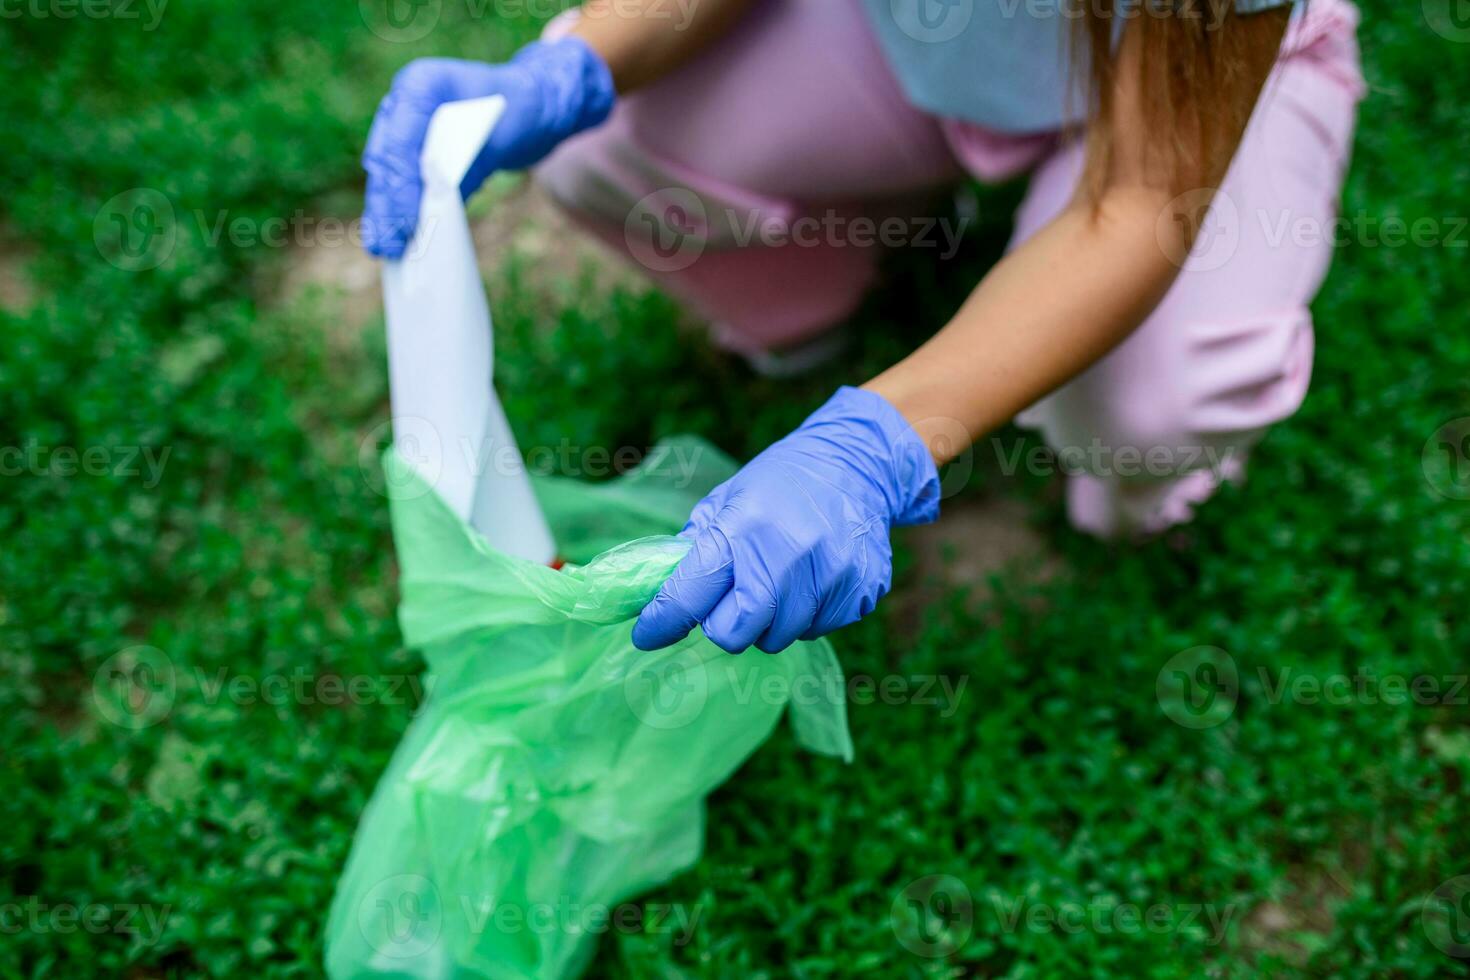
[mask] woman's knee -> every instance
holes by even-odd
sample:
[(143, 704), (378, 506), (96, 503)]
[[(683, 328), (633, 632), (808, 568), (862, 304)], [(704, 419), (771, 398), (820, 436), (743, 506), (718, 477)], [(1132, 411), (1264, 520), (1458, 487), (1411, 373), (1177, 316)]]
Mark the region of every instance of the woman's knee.
[(616, 118), (606, 127), (570, 140), (537, 169), (538, 184), (579, 224), (713, 324), (720, 344), (749, 354), (789, 347), (813, 338), (850, 314), (859, 304), (874, 275), (878, 250), (792, 234), (812, 218), (802, 203), (738, 187), (663, 160), (638, 145), (624, 123)]
[(1166, 304), (1116, 351), (1022, 415), (1019, 422), (1041, 430), (1068, 479), (1068, 506), (1075, 526), (1105, 537), (1155, 532), (1189, 519), (1223, 482), (1242, 479), (1248, 454), (1271, 426), (1291, 416), (1300, 407), (1309, 386), (1313, 354), (1313, 326), (1305, 302), (1285, 310), (1238, 316), (1172, 316), (1175, 307)]

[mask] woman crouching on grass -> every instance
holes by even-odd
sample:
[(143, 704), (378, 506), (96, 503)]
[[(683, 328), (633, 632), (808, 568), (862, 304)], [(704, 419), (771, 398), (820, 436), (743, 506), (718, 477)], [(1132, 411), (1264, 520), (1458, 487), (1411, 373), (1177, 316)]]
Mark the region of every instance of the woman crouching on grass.
[[(693, 548), (635, 624), (633, 641), (647, 650), (677, 642), (697, 624), (723, 649), (778, 651), (866, 616), (891, 584), (890, 528), (936, 520), (940, 495), (936, 467), (1009, 419), (1040, 430), (1056, 451), (1102, 462), (1067, 478), (1067, 507), (1075, 526), (1101, 536), (1148, 533), (1188, 519), (1222, 480), (1241, 477), (1245, 455), (1270, 424), (1295, 412), (1307, 390), (1314, 346), (1309, 304), (1328, 268), (1332, 237), (1280, 235), (1280, 228), (1333, 222), (1362, 87), (1355, 40), (1356, 8), (1339, 0), (1077, 0), (843, 0), (590, 0), (502, 65), (424, 58), (399, 71), (376, 116), (363, 159), (368, 176), (363, 232), (371, 254), (400, 257), (418, 219), (418, 156), (430, 114), (443, 102), (504, 94), (508, 107), (461, 188), (467, 196), (494, 170), (538, 165), (538, 179), (590, 232), (639, 259), (658, 282), (716, 324), (721, 340), (760, 363), (791, 362), (854, 310), (872, 280), (883, 242), (840, 233), (861, 215), (875, 228), (918, 217), (933, 193), (970, 175), (986, 182), (1032, 172), (1009, 249), (945, 327), (905, 359), (856, 388), (844, 387), (790, 435), (767, 449), (696, 507), (685, 530)], [(798, 227), (804, 218), (823, 222), (816, 238), (769, 233)]]

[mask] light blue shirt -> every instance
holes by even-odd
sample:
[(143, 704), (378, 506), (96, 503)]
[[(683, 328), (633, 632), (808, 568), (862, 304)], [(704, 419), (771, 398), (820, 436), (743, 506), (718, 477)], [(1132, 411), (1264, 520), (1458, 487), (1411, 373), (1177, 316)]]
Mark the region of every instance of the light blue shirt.
[[(1089, 103), (1080, 91), (1068, 95), (1070, 34), (1075, 17), (1067, 0), (862, 0), (879, 42), (909, 101), (931, 114), (969, 121), (1000, 132), (1020, 134), (1052, 131), (1082, 118)], [(1237, 13), (1250, 13), (1286, 5), (1295, 0), (1234, 0)]]

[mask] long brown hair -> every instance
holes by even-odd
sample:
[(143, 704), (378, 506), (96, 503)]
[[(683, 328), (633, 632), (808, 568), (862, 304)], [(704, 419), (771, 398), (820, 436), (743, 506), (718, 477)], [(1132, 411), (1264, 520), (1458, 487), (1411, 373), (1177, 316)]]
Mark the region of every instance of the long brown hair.
[(1115, 104), (1120, 68), (1114, 30), (1120, 17), (1134, 19), (1125, 29), (1137, 32), (1138, 104), (1147, 144), (1143, 149), (1149, 172), (1175, 193), (1217, 183), (1224, 173), (1258, 97), (1263, 81), (1276, 58), (1290, 13), (1289, 5), (1251, 14), (1237, 14), (1233, 0), (1135, 0), (1123, 12), (1115, 8), (1114, 0), (1072, 0), (1082, 11), (1074, 20), (1072, 63), (1075, 70), (1089, 73), (1092, 104), (1086, 135), (1088, 163), (1083, 185), (1094, 201), (1109, 179), (1115, 145)]

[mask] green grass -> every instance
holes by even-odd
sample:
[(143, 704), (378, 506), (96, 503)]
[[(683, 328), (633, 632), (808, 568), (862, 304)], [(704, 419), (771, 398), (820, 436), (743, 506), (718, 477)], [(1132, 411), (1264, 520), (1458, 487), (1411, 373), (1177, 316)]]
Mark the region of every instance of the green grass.
[[(531, 22), (480, 21), (408, 44), (386, 44), (364, 29), (355, 4), (257, 6), (214, 2), (170, 6), (154, 32), (135, 20), (8, 20), (0, 99), (9, 145), (0, 158), (0, 210), (9, 236), (30, 243), (40, 300), (0, 314), (0, 447), (45, 447), (44, 464), (0, 476), (0, 976), (316, 975), (325, 911), (358, 815), (413, 707), (389, 688), (422, 666), (399, 645), (386, 508), (362, 468), (387, 416), (383, 340), (372, 330), (346, 353), (324, 341), (331, 303), (270, 306), (283, 250), (208, 241), (193, 212), (262, 221), (358, 188), (355, 158), (375, 102), (396, 65), (417, 52), (506, 53), (537, 29)], [(1041, 587), (1006, 579), (982, 606), (948, 594), (914, 614), (899, 600), (835, 638), (848, 673), (966, 679), (956, 712), (916, 703), (853, 706), (858, 762), (849, 768), (802, 755), (782, 733), (712, 799), (705, 862), (646, 899), (699, 910), (690, 942), (660, 930), (604, 938), (596, 973), (609, 976), (1243, 976), (1467, 976), (1470, 968), (1437, 949), (1421, 915), (1435, 887), (1470, 870), (1470, 714), (1463, 703), (1274, 703), (1275, 672), (1464, 677), (1470, 640), (1470, 505), (1431, 492), (1420, 451), (1442, 421), (1470, 414), (1470, 280), (1466, 249), (1346, 246), (1316, 304), (1318, 359), (1312, 395), (1255, 455), (1250, 483), (1213, 501), (1183, 534), (1140, 547), (1109, 547), (1071, 533), (1043, 480), (1001, 484), (987, 471), (965, 493), (1022, 493), (1069, 573)], [(496, 290), (501, 385), (526, 442), (644, 446), (664, 433), (695, 431), (744, 456), (783, 432), (838, 384), (886, 362), (938, 325), (1003, 243), (1013, 188), (985, 194), (982, 222), (959, 257), (942, 268), (901, 257), (861, 317), (860, 351), (819, 377), (788, 386), (755, 379), (672, 327), (678, 312), (659, 296), (615, 294), (558, 309), (553, 330), (513, 276)], [(1363, 39), (1370, 83), (1345, 211), (1445, 219), (1470, 213), (1470, 135), (1462, 117), (1470, 57), (1425, 27), (1417, 6), (1367, 0)], [(133, 273), (100, 259), (93, 220), (112, 196), (138, 186), (165, 194), (177, 217), (174, 251), (158, 268)], [(1203, 644), (1228, 651), (1241, 677), (1238, 707), (1222, 725), (1194, 730), (1168, 720), (1155, 681), (1172, 655)], [(93, 679), (141, 645), (166, 654), (179, 680), (171, 712), (139, 731), (113, 724)], [(379, 694), (354, 703), (220, 696), (220, 679), (377, 677)], [(1165, 928), (1096, 927), (1093, 909), (1164, 906)], [(910, 897), (942, 957), (919, 956), (902, 942)], [(170, 452), (157, 481), (124, 472), (132, 446)], [(72, 476), (54, 447), (101, 448), (106, 464)], [(895, 600), (919, 587), (911, 552), (901, 547)], [(1197, 906), (1227, 919), (1222, 935), (1183, 920)], [(935, 898), (910, 883), (936, 874), (959, 879)], [(1075, 916), (1065, 929), (1025, 915), (1032, 908)], [(1259, 934), (1275, 908), (1296, 924)], [(100, 916), (85, 929), (60, 909)]]

